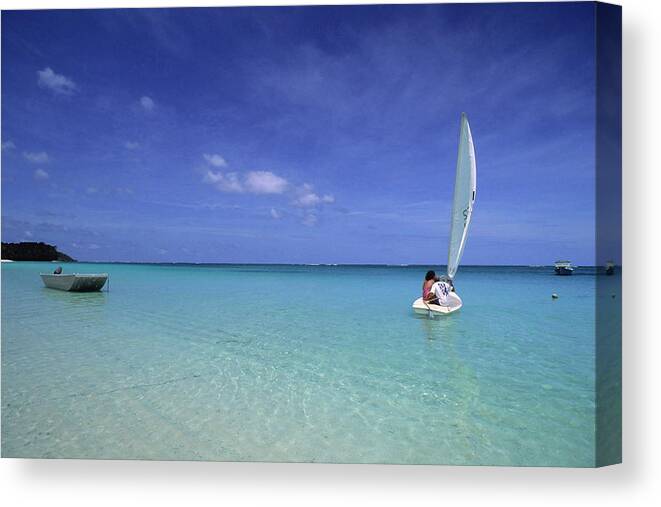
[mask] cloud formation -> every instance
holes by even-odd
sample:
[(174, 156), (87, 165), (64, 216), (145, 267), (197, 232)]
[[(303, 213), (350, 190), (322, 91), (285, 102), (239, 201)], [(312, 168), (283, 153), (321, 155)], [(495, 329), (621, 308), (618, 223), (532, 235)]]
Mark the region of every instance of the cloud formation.
[(217, 189), (222, 192), (233, 192), (240, 193), (244, 191), (243, 185), (242, 185), (237, 174), (233, 172), (225, 174), (208, 170), (205, 175), (203, 181), (214, 186)]
[(48, 89), (59, 95), (71, 95), (77, 91), (78, 87), (71, 79), (61, 74), (56, 73), (49, 67), (47, 67), (43, 70), (37, 71), (38, 77), (38, 85), (43, 88)]
[(320, 195), (315, 192), (313, 187), (310, 183), (305, 183), (295, 190), (295, 198), (291, 204), (296, 207), (303, 208), (303, 218), (301, 223), (306, 226), (311, 227), (317, 225), (318, 219), (318, 212), (323, 205), (327, 204), (331, 204), (335, 202), (335, 197), (331, 194), (326, 194)]
[(320, 196), (313, 191), (313, 186), (308, 183), (306, 183), (297, 189), (297, 197), (293, 202), (294, 206), (306, 208), (315, 207), (321, 204), (329, 204), (334, 203), (335, 199), (333, 195), (327, 194)]
[(142, 96), (140, 99), (140, 106), (147, 111), (152, 111), (155, 107), (155, 103), (153, 99), (147, 96)]
[(6, 141), (3, 141), (1, 144), (1, 149), (2, 151), (16, 148), (15, 144), (10, 140)]
[[(324, 205), (335, 203), (335, 197), (331, 194), (318, 194), (314, 189), (313, 185), (306, 183), (299, 186), (293, 185), (286, 179), (270, 171), (252, 171), (242, 174), (234, 171), (230, 172), (215, 171), (211, 168), (206, 168), (202, 181), (213, 186), (218, 190), (225, 193), (242, 193), (260, 195), (286, 195), (290, 205), (301, 209), (293, 214), (301, 218), (301, 224), (311, 227), (318, 223), (318, 213)], [(203, 157), (209, 166), (218, 167), (226, 167), (227, 163), (224, 158), (216, 154), (204, 154)], [(276, 208), (270, 208), (269, 213), (272, 219), (279, 220), (285, 215)]]
[[(203, 178), (203, 182), (210, 184), (222, 192), (262, 194), (282, 194), (288, 189), (289, 183), (286, 179), (277, 175), (270, 171), (250, 171), (243, 175), (233, 171), (225, 173), (218, 171), (207, 169)], [(220, 154), (203, 154), (203, 157), (209, 166), (216, 167), (227, 167), (227, 162)]]
[(245, 181), (246, 191), (257, 194), (281, 194), (287, 189), (288, 183), (286, 179), (280, 177), (269, 171), (252, 171), (247, 174)]
[(34, 172), (34, 176), (35, 180), (42, 181), (46, 180), (49, 178), (49, 174), (44, 170), (42, 169), (38, 169)]
[(215, 167), (224, 167), (228, 166), (226, 161), (221, 155), (217, 154), (204, 154), (203, 156), (206, 161), (211, 165)]
[(138, 142), (126, 141), (124, 145), (126, 149), (131, 150), (137, 149), (139, 147), (139, 143)]
[(25, 159), (32, 163), (41, 164), (49, 162), (49, 155), (45, 152), (24, 152), (23, 155)]
[(248, 193), (257, 194), (280, 194), (284, 192), (288, 185), (287, 180), (269, 171), (251, 171), (241, 177), (238, 173), (234, 172), (224, 173), (207, 170), (203, 179), (205, 183), (211, 184), (219, 190), (223, 192)]

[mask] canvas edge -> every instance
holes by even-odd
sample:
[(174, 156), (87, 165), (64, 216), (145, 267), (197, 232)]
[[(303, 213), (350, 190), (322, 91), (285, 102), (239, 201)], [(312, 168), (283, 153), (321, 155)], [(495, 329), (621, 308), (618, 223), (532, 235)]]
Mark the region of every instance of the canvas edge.
[[(622, 319), (622, 285), (621, 281), (622, 245), (622, 7), (617, 5), (595, 2), (595, 122), (595, 263), (599, 267), (596, 278), (595, 311), (595, 468), (622, 463)], [(614, 260), (616, 264), (616, 278), (606, 277), (603, 268), (608, 260)]]

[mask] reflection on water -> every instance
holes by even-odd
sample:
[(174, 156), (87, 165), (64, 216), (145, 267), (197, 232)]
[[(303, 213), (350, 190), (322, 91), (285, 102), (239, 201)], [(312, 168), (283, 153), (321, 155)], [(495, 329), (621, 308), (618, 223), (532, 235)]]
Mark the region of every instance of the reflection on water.
[(75, 307), (82, 306), (91, 308), (105, 305), (109, 296), (108, 292), (72, 292), (64, 291), (43, 287), (42, 291), (45, 300), (54, 305), (66, 307)]
[(430, 318), (426, 316), (415, 314), (421, 324), (423, 331), (423, 335), (430, 341), (440, 339), (445, 342), (453, 338), (452, 334), (456, 326), (456, 320), (459, 315), (455, 313), (454, 315), (443, 316)]

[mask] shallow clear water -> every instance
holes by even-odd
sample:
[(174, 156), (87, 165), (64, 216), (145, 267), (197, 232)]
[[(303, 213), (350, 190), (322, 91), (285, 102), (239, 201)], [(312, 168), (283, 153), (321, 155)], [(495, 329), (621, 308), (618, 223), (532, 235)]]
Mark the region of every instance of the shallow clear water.
[(265, 266), (220, 266), (89, 264), (64, 265), (66, 271), (111, 273), (110, 292), (87, 294), (67, 293), (44, 288), (37, 273), (54, 269), (51, 263), (2, 264), (2, 456), (289, 461), (592, 466), (595, 453), (595, 346), (595, 274), (586, 268), (569, 277), (554, 276), (552, 268), (461, 267), (456, 286), (465, 303), (460, 313), (435, 320), (413, 316), (410, 306), (419, 293), (424, 267)]

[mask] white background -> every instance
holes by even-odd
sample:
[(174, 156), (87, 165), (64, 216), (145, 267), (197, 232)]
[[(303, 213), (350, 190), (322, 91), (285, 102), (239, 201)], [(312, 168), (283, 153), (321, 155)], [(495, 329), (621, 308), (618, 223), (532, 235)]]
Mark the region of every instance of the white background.
[[(335, 505), (342, 503), (377, 505), (415, 505), (421, 503), (500, 506), (533, 505), (551, 506), (580, 504), (619, 505), (646, 505), (661, 500), (659, 373), (661, 366), (659, 289), (661, 262), (659, 234), (661, 129), (658, 124), (661, 83), (659, 65), (661, 58), (661, 1), (622, 0), (624, 20), (624, 192), (624, 464), (597, 470), (464, 467), (330, 465), (34, 460), (0, 460), (0, 501), (5, 505), (112, 505), (139, 504), (180, 505), (265, 503), (277, 505)], [(311, 3), (296, 1), (234, 1), (200, 2), (180, 0), (134, 1), (18, 1), (0, 0), (2, 9), (144, 6), (286, 4)]]

